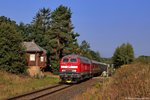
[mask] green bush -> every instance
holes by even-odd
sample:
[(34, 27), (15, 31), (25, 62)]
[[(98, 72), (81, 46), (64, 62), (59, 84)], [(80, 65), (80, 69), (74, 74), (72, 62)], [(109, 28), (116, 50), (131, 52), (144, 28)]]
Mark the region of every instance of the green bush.
[(128, 44), (123, 44), (119, 47), (117, 47), (114, 53), (113, 58), (113, 63), (115, 68), (117, 68), (124, 64), (129, 64), (134, 61), (134, 50), (131, 44), (127, 43)]
[(54, 74), (58, 75), (59, 73), (59, 63), (57, 62), (52, 62), (52, 65), (51, 66), (53, 74)]

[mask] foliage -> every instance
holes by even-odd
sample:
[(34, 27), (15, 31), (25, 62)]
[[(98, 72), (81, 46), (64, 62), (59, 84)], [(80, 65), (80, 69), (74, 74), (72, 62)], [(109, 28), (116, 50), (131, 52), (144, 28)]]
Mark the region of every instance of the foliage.
[(20, 32), (19, 32), (16, 24), (15, 21), (11, 21), (10, 19), (3, 16), (1, 16), (0, 19), (0, 49), (1, 47), (0, 52), (0, 70), (4, 70), (8, 72), (15, 73), (24, 73), (25, 71), (25, 55), (24, 51), (22, 47), (22, 38)]
[[(136, 64), (129, 65), (125, 65), (123, 66), (118, 70), (117, 71), (113, 77), (113, 79), (110, 87), (113, 86), (113, 88), (108, 90), (109, 91), (111, 91), (106, 95), (108, 95), (112, 98), (114, 98), (114, 100), (119, 99), (117, 100), (124, 98), (132, 97), (137, 98), (144, 98), (149, 96), (150, 94), (150, 78), (149, 80), (150, 75), (149, 70), (150, 72), (150, 66), (149, 64), (139, 63), (134, 63)], [(113, 92), (115, 93), (110, 93)]]
[(101, 62), (103, 62), (107, 64), (113, 64), (112, 58), (101, 58)]
[(53, 61), (52, 59), (51, 63), (51, 67), (53, 74), (58, 75), (59, 73), (59, 66), (58, 68), (59, 62), (57, 61)]
[(28, 41), (32, 40), (31, 36), (32, 32), (32, 26), (29, 24), (24, 24), (22, 21), (18, 26), (18, 30), (19, 30), (23, 38), (23, 41)]
[(73, 30), (74, 28), (71, 21), (71, 13), (72, 15), (70, 8), (61, 5), (52, 12), (51, 11), (49, 8), (43, 8), (38, 11), (36, 15), (33, 19), (32, 23), (28, 25), (24, 25), (23, 23), (20, 23), (19, 27), (22, 32), (23, 36), (25, 37), (24, 40), (30, 41), (34, 39), (35, 42), (39, 45), (44, 48), (49, 52), (48, 55), (48, 62), (47, 64), (50, 65), (49, 63), (51, 63), (52, 71), (58, 71), (60, 57), (61, 59), (63, 55), (68, 54), (73, 52), (77, 52), (78, 45), (76, 37), (80, 36), (79, 35), (78, 33), (74, 33)]
[(80, 55), (87, 56), (89, 54), (90, 50), (90, 44), (85, 40), (83, 40), (80, 46), (81, 51), (80, 49)]
[(36, 15), (33, 19), (32, 24), (31, 23), (32, 30), (30, 38), (30, 40), (34, 40), (35, 42), (36, 43), (40, 46), (46, 49), (49, 49), (47, 46), (49, 40), (47, 39), (48, 35), (46, 34), (48, 30), (50, 27), (51, 14), (51, 10), (49, 8), (45, 9), (47, 8), (43, 8), (39, 10)]
[(134, 52), (133, 48), (131, 44), (127, 43), (128, 44), (123, 44), (119, 47), (117, 47), (114, 53), (113, 57), (113, 61), (114, 65), (116, 68), (124, 64), (131, 64), (129, 63), (133, 62), (134, 58)]
[(93, 100), (116, 100), (133, 99), (149, 99), (150, 93), (150, 73), (150, 62), (149, 64), (143, 63), (133, 63), (135, 64), (125, 65), (124, 65), (116, 71), (114, 75), (110, 78), (100, 79), (102, 82), (97, 83), (97, 85), (96, 85), (91, 88), (87, 89), (88, 90), (84, 93), (79, 95), (72, 100), (84, 100), (82, 99), (90, 100), (91, 97), (93, 97)]
[(62, 57), (62, 56), (73, 53), (82, 55), (95, 60), (100, 61), (100, 53), (98, 52), (96, 52), (90, 49), (90, 45), (85, 41), (82, 42), (81, 45), (78, 44), (77, 37), (80, 35), (72, 30), (74, 29), (71, 19), (71, 15), (72, 15), (70, 8), (66, 7), (67, 6), (60, 5), (60, 6), (55, 9), (55, 10), (51, 12), (52, 11), (48, 8), (43, 8), (38, 11), (33, 19), (32, 23), (30, 24), (26, 24), (20, 23), (19, 28), (20, 29), (25, 41), (30, 41), (34, 39), (35, 42), (42, 47), (46, 49), (49, 52), (47, 57), (48, 63), (46, 64), (51, 65), (51, 69), (53, 73), (54, 72), (58, 71), (59, 63), (59, 62)]
[(150, 63), (150, 56), (146, 56), (142, 55), (135, 59), (135, 62), (137, 62), (148, 63), (146, 64)]
[[(73, 32), (73, 26), (71, 20), (71, 10), (67, 7), (61, 5), (52, 12), (51, 17), (51, 26), (47, 33), (48, 37), (47, 37), (49, 40), (47, 45), (49, 45), (49, 47), (51, 54), (51, 62), (56, 62), (57, 60), (57, 62), (55, 66), (51, 66), (53, 67), (57, 69), (58, 69), (59, 65), (58, 66), (60, 58), (64, 55), (62, 54), (67, 54), (73, 52), (74, 48), (76, 48), (77, 42), (76, 37), (79, 36), (78, 34)], [(58, 67), (55, 67), (56, 66)]]
[(80, 46), (80, 52), (79, 53), (80, 55), (88, 57), (90, 59), (98, 61), (101, 61), (100, 53), (98, 51), (96, 52), (90, 49), (90, 44), (85, 40), (83, 40)]

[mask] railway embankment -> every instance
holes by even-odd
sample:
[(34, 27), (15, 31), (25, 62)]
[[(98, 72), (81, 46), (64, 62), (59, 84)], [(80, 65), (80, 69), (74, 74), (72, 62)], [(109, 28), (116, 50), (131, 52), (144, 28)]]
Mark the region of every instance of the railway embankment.
[(26, 93), (16, 96), (9, 98), (6, 99), (10, 100), (50, 100), (48, 99), (55, 100), (72, 100), (72, 98), (79, 94), (81, 94), (86, 91), (87, 88), (90, 88), (96, 84), (96, 83), (103, 82), (103, 78), (101, 77), (96, 77), (92, 78), (93, 79), (83, 81), (77, 84), (58, 84), (51, 86), (49, 86), (45, 88), (41, 89)]
[[(41, 95), (42, 99), (48, 100), (50, 98), (53, 100), (115, 100), (134, 99), (150, 99), (150, 72), (150, 64), (148, 63), (133, 63), (135, 64), (125, 65), (118, 69), (112, 77), (95, 77), (89, 80), (73, 85), (69, 88), (61, 89), (61, 91), (53, 92), (52, 93), (54, 94), (44, 92), (42, 93), (51, 94), (45, 96)], [(0, 80), (0, 89), (1, 87), (0, 94), (0, 99), (21, 94), (30, 91), (38, 89), (42, 87), (42, 88), (49, 85), (50, 84), (56, 84), (60, 81), (58, 77), (46, 77), (42, 79), (34, 79), (32, 78), (19, 76), (2, 72), (0, 72), (1, 79)]]
[(105, 79), (105, 81), (97, 84), (92, 87), (93, 88), (88, 88), (85, 92), (75, 97), (74, 100), (127, 100), (131, 99), (138, 100), (150, 100), (150, 63), (137, 63), (136, 61), (136, 63), (128, 65), (125, 65), (118, 69), (112, 77), (108, 79)]
[(33, 91), (39, 89), (46, 87), (50, 85), (53, 85), (58, 83), (59, 82), (59, 78), (52, 75), (47, 75), (43, 78), (32, 78), (27, 76), (23, 76), (12, 74), (5, 72), (0, 71), (0, 100), (3, 99), (10, 97), (11, 97), (21, 94)]

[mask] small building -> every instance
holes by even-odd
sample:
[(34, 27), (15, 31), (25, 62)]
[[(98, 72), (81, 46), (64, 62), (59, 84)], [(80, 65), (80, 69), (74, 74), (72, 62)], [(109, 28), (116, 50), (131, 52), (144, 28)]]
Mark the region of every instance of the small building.
[(46, 58), (46, 50), (41, 47), (38, 45), (33, 41), (31, 42), (23, 42), (23, 46), (25, 47), (26, 55), (26, 63), (28, 67), (40, 67), (38, 68), (42, 69), (46, 67), (47, 56)]

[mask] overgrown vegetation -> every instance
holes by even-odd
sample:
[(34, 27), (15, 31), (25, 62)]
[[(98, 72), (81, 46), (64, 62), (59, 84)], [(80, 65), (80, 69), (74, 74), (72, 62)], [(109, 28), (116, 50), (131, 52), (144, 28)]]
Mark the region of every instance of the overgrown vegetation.
[(132, 99), (130, 98), (137, 99), (150, 99), (150, 64), (150, 60), (149, 63), (137, 62), (133, 64), (129, 65), (124, 65), (119, 68), (113, 76), (109, 79), (105, 79), (104, 83), (101, 82), (101, 83), (95, 85), (92, 89), (88, 89), (87, 92), (84, 93), (75, 98), (75, 100), (84, 100), (82, 99), (91, 100), (117, 100)]
[(129, 64), (134, 61), (134, 50), (131, 44), (127, 43), (128, 44), (123, 44), (119, 47), (117, 47), (112, 58), (113, 59), (113, 63), (115, 67), (116, 68), (117, 68), (124, 64)]
[(90, 47), (89, 43), (84, 40), (81, 44), (82, 45), (78, 44), (77, 37), (79, 37), (78, 33), (74, 32), (74, 27), (71, 20), (72, 16), (72, 14), (71, 9), (65, 6), (61, 5), (58, 7), (53, 11), (49, 8), (45, 8), (39, 9), (39, 10), (33, 18), (32, 22), (28, 24), (26, 24), (22, 22), (18, 25), (15, 21), (11, 21), (9, 18), (2, 16), (0, 19), (0, 48), (2, 48), (0, 51), (0, 69), (4, 69), (6, 71), (14, 73), (23, 73), (25, 70), (25, 58), (24, 51), (21, 45), (22, 41), (29, 41), (27, 42), (34, 40), (38, 45), (47, 50), (48, 54), (47, 55), (47, 68), (49, 67), (53, 73), (58, 73), (59, 63), (60, 59), (65, 55), (73, 53), (79, 54), (90, 58), (95, 60), (100, 61), (100, 53), (98, 52), (93, 51)]
[(21, 35), (20, 32), (19, 32), (16, 24), (15, 21), (10, 20), (10, 19), (3, 16), (1, 17), (0, 18), (0, 70), (2, 70), (13, 73), (25, 73), (25, 68), (26, 70), (25, 63), (25, 55), (24, 50), (21, 44), (23, 40)]
[(134, 62), (140, 62), (149, 64), (150, 62), (150, 56), (146, 56), (142, 55), (140, 56), (134, 60), (136, 61)]
[(25, 76), (17, 76), (19, 75), (12, 74), (5, 72), (0, 71), (0, 77), (1, 75), (0, 82), (0, 99), (2, 99), (16, 95), (31, 91), (36, 90), (34, 89), (44, 88), (46, 86), (58, 83), (59, 82), (59, 78), (57, 77), (51, 76), (47, 76), (41, 79), (38, 79), (32, 78)]

